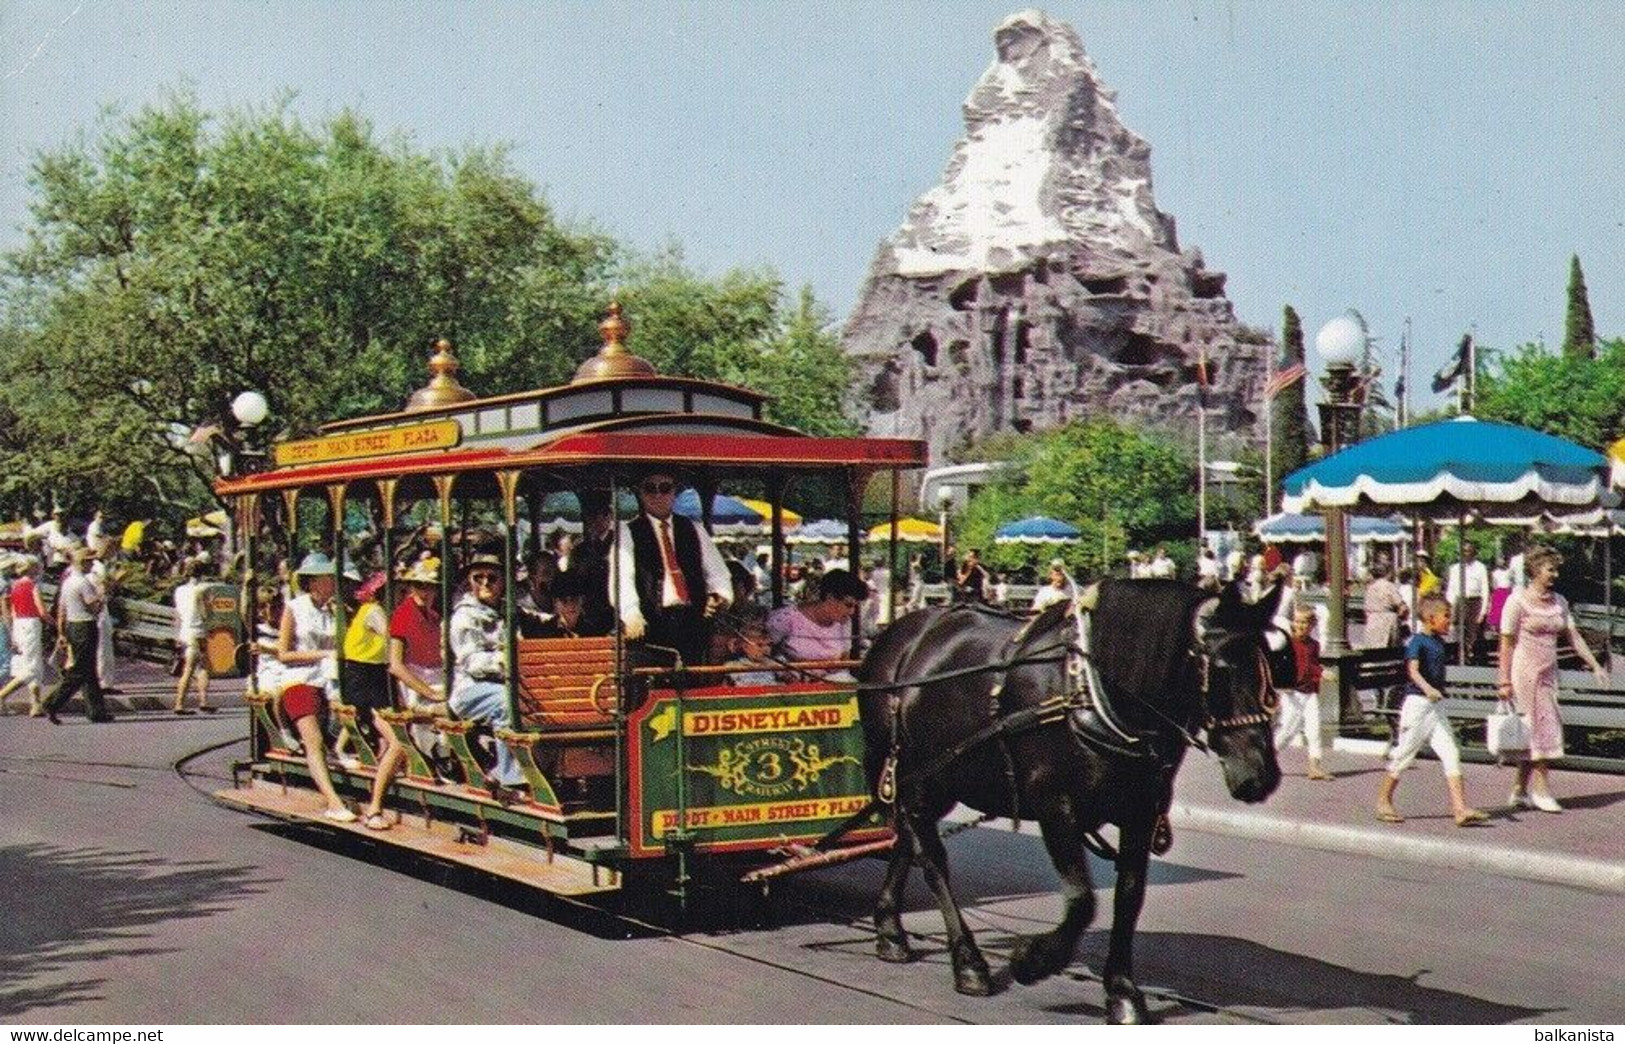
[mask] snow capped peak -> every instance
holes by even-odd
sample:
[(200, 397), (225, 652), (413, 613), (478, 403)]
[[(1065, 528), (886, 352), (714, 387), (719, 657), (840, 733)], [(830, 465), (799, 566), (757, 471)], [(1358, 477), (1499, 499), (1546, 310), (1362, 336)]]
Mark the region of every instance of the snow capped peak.
[(1150, 247), (1176, 251), (1171, 222), (1156, 209), (1151, 187), (1150, 147), (1119, 121), (1113, 93), (1104, 88), (1074, 29), (1038, 10), (1024, 10), (1005, 19), (994, 31), (996, 58), (964, 101), (965, 136), (958, 142), (940, 184), (920, 197), (891, 241), (898, 274), (927, 277), (947, 271), (1007, 271), (1021, 268), (1080, 239), (1094, 252), (1140, 254)]

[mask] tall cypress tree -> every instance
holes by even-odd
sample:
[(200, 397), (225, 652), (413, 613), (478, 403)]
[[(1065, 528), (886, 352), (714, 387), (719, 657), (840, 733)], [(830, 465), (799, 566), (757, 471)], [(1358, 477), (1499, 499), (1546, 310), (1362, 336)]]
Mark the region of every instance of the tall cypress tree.
[[(1277, 487), (1283, 478), (1307, 462), (1310, 436), (1305, 390), (1309, 379), (1306, 375), (1275, 397), (1273, 402), (1271, 463), (1273, 477)], [(1305, 346), (1301, 319), (1290, 305), (1284, 308), (1282, 327), (1282, 355), (1277, 365), (1277, 372), (1305, 362)], [(1276, 498), (1272, 490), (1271, 503), (1275, 504)]]
[(1590, 359), (1595, 358), (1596, 344), (1594, 324), (1582, 267), (1577, 255), (1573, 255), (1567, 293), (1567, 310), (1563, 353), (1566, 357)]

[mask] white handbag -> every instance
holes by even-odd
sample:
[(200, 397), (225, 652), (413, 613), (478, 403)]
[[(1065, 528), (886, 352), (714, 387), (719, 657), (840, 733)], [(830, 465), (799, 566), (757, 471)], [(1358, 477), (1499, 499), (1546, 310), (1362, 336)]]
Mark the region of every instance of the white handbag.
[(1524, 719), (1508, 700), (1499, 700), (1493, 713), (1486, 718), (1486, 747), (1490, 753), (1504, 759), (1528, 752), (1530, 745), (1529, 729)]

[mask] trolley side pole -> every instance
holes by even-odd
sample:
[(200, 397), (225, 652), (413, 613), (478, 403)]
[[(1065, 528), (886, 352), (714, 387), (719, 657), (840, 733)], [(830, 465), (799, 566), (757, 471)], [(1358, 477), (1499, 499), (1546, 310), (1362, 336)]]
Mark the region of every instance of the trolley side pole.
[(886, 593), (887, 605), (886, 619), (889, 624), (897, 620), (897, 608), (899, 541), (899, 507), (901, 474), (899, 469), (893, 468), (891, 472), (891, 489), (889, 519), (888, 580)]

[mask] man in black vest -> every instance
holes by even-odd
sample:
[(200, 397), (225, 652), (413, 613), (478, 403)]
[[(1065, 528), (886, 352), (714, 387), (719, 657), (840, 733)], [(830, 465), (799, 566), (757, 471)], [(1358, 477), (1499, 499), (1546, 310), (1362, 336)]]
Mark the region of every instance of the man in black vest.
[(732, 582), (727, 566), (708, 533), (695, 522), (672, 511), (678, 487), (670, 472), (654, 472), (645, 476), (637, 488), (641, 510), (638, 518), (622, 525), (614, 601), (627, 639), (677, 650), (685, 664), (703, 664), (710, 643), (711, 617), (732, 602)]

